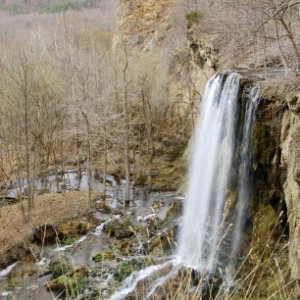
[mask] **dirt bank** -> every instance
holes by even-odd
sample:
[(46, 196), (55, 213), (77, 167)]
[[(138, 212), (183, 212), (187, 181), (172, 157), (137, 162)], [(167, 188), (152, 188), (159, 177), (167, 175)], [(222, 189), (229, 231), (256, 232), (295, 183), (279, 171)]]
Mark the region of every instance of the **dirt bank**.
[[(88, 210), (88, 201), (87, 192), (75, 191), (64, 194), (54, 193), (38, 196), (34, 203), (34, 206), (32, 214), (32, 221), (29, 223), (25, 222), (22, 212), (22, 206), (21, 204), (17, 204), (0, 208), (0, 266), (1, 268), (14, 261), (21, 258), (26, 252), (30, 253), (32, 248), (31, 241), (33, 229), (39, 227), (44, 224), (49, 224), (56, 225), (68, 219), (74, 218), (87, 212)], [(22, 203), (26, 206), (26, 201)]]

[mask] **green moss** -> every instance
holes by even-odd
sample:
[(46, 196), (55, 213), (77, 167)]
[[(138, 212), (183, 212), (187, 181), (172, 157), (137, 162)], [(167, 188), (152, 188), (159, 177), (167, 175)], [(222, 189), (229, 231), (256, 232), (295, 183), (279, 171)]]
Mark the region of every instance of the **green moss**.
[(9, 279), (9, 280), (6, 286), (5, 285), (5, 290), (8, 291), (14, 291), (16, 286), (17, 282), (15, 278), (13, 278)]
[(56, 278), (64, 274), (66, 274), (70, 272), (70, 268), (67, 263), (62, 262), (58, 262), (50, 265), (50, 271), (52, 274), (53, 278)]
[(71, 272), (66, 274), (61, 275), (58, 277), (48, 282), (47, 282), (46, 286), (48, 290), (50, 290), (58, 292), (63, 294), (66, 295), (66, 298), (71, 298), (72, 299), (78, 295), (83, 289), (84, 283), (84, 279), (88, 274), (88, 270), (84, 267)]
[(253, 141), (252, 151), (253, 161), (253, 169), (255, 170), (260, 166), (270, 166), (276, 150), (276, 144), (272, 135), (271, 128), (265, 124), (259, 123), (257, 123), (254, 128), (253, 133), (252, 139)]
[(57, 278), (57, 283), (56, 281), (57, 287), (57, 289), (60, 291), (66, 291), (66, 294), (70, 295), (72, 298), (78, 294), (80, 294), (79, 293), (81, 286), (81, 281), (76, 278), (72, 278), (66, 275), (61, 275), (61, 276)]
[(190, 28), (193, 24), (199, 22), (199, 21), (201, 17), (201, 15), (199, 11), (192, 11), (186, 14), (186, 19), (188, 23), (188, 27)]
[(49, 6), (44, 7), (39, 10), (39, 13), (57, 13), (64, 12), (70, 10), (80, 10), (80, 9), (88, 7), (93, 6), (99, 2), (101, 1), (99, 0), (64, 0), (63, 2), (47, 5)]
[(251, 258), (255, 263), (261, 258), (268, 259), (272, 250), (274, 250), (272, 246), (274, 242), (278, 237), (282, 230), (281, 225), (277, 222), (278, 217), (275, 211), (271, 205), (266, 205), (260, 204), (255, 215), (253, 222), (253, 235), (251, 246), (252, 249)]
[(12, 4), (4, 4), (0, 6), (0, 9), (3, 10), (4, 10), (12, 14), (17, 14), (22, 13), (22, 7), (19, 5), (14, 3)]
[(123, 221), (117, 220), (113, 220), (115, 221), (110, 222), (104, 226), (104, 232), (108, 234), (109, 237), (114, 237), (117, 239), (129, 238), (133, 236), (134, 234), (133, 227), (130, 223), (129, 220), (121, 220)]
[(142, 268), (145, 266), (143, 262), (137, 260), (133, 260), (131, 261), (127, 261), (122, 263), (118, 268), (114, 274), (113, 277), (116, 281), (122, 281), (126, 278), (133, 272)]
[(65, 238), (64, 236), (63, 243), (64, 245), (68, 245), (72, 244), (75, 240), (75, 238), (71, 236), (66, 236)]
[(102, 253), (97, 253), (93, 255), (92, 260), (96, 262), (100, 262), (106, 260), (113, 259), (114, 257), (113, 253), (112, 253), (109, 251)]

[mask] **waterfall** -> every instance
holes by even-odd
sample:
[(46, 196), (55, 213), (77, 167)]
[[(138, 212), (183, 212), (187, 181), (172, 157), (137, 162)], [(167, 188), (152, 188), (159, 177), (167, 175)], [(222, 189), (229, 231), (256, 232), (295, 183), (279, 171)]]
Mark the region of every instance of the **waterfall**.
[(254, 116), (258, 102), (258, 100), (260, 89), (258, 85), (254, 85), (251, 90), (246, 103), (243, 131), (242, 131), (241, 154), (240, 166), (239, 170), (238, 191), (238, 199), (236, 207), (236, 217), (232, 239), (230, 257), (233, 257), (236, 253), (239, 247), (241, 234), (241, 230), (244, 226), (245, 220), (245, 216), (247, 208), (248, 201), (250, 197), (251, 193), (250, 172), (251, 174), (251, 146), (252, 146), (251, 142), (252, 124), (253, 126)]
[[(228, 268), (232, 267), (231, 257), (237, 252), (239, 246), (241, 233), (243, 227), (248, 199), (250, 194), (249, 185), (251, 142), (251, 129), (253, 117), (258, 96), (258, 87), (253, 88), (245, 105), (239, 101), (241, 89), (239, 74), (223, 75), (218, 74), (209, 80), (200, 109), (200, 114), (196, 130), (189, 168), (187, 195), (179, 240), (178, 253), (178, 262), (204, 273), (214, 273), (220, 261)], [(231, 199), (230, 191), (235, 191), (237, 195)], [(241, 106), (243, 111), (239, 113)]]
[(158, 266), (150, 266), (145, 269), (133, 272), (109, 299), (123, 299), (137, 287), (140, 282), (147, 279), (145, 299), (151, 299), (154, 292), (171, 278), (177, 276), (183, 266), (200, 272), (203, 276), (216, 274), (220, 268), (227, 272), (222, 274), (225, 288), (232, 286), (234, 264), (233, 260), (239, 249), (241, 236), (245, 224), (248, 200), (251, 196), (251, 145), (252, 127), (259, 94), (259, 86), (253, 86), (250, 90), (241, 88), (241, 77), (237, 74), (223, 75), (218, 73), (208, 81), (200, 109), (200, 113), (194, 137), (191, 157), (189, 167), (187, 192), (176, 257)]

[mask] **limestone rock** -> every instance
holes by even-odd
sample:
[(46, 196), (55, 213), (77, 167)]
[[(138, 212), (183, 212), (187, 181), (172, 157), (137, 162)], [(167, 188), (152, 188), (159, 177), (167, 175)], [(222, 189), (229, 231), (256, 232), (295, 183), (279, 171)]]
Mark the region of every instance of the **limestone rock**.
[(300, 118), (299, 114), (300, 102), (300, 98), (293, 96), (295, 97), (290, 97), (288, 103), (290, 110), (286, 111), (283, 118), (281, 139), (282, 151), (282, 156), (281, 163), (287, 168), (287, 177), (284, 186), (285, 200), (288, 208), (290, 235), (290, 263), (292, 270), (292, 277), (300, 279)]
[(61, 275), (58, 277), (49, 281), (45, 284), (45, 287), (49, 290), (56, 291), (61, 293), (65, 295), (67, 299), (72, 298), (73, 300), (75, 296), (79, 294), (82, 290), (83, 286), (83, 280), (88, 274), (88, 270), (84, 267), (76, 269), (72, 272), (65, 274)]
[(115, 237), (113, 238), (120, 239), (129, 238), (135, 235), (133, 225), (130, 224), (129, 220), (125, 219), (119, 220), (120, 219), (116, 219), (111, 222), (107, 223), (104, 228), (104, 232), (110, 237)]
[(261, 260), (268, 259), (273, 249), (273, 246), (272, 246), (276, 239), (277, 231), (280, 235), (281, 230), (275, 227), (277, 224), (278, 219), (276, 211), (272, 207), (271, 205), (260, 205), (255, 215), (253, 222), (252, 241), (251, 246), (252, 250), (251, 255), (251, 259), (254, 263), (258, 263)]
[(57, 226), (57, 229), (60, 234), (65, 237), (70, 236), (74, 236), (83, 235), (89, 232), (93, 228), (93, 224), (87, 221), (75, 220), (71, 220), (73, 221), (68, 221), (61, 224)]
[(61, 237), (56, 227), (50, 224), (45, 224), (36, 229), (35, 227), (33, 234), (33, 242), (40, 244), (52, 244), (54, 243), (61, 238)]
[(148, 51), (154, 48), (167, 36), (166, 32), (170, 26), (170, 15), (172, 12), (170, 6), (174, 5), (174, 1), (164, 0), (150, 0), (146, 1), (138, 0), (122, 0), (119, 5), (120, 15), (120, 28), (123, 34), (126, 38), (126, 42), (129, 45), (134, 46), (143, 51)]

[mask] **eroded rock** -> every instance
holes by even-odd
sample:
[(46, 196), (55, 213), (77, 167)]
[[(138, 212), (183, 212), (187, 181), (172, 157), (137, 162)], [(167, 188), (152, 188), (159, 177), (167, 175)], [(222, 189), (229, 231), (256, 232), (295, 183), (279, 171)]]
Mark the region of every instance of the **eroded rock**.
[(63, 274), (56, 278), (49, 281), (45, 284), (45, 287), (49, 290), (57, 292), (64, 294), (67, 298), (73, 298), (77, 295), (83, 290), (84, 286), (84, 279), (88, 274), (88, 270), (84, 267), (75, 270), (69, 273)]
[(113, 237), (117, 239), (120, 239), (129, 238), (135, 235), (135, 232), (134, 227), (130, 222), (128, 219), (116, 219), (108, 223), (104, 226), (104, 231), (108, 236), (109, 237)]

